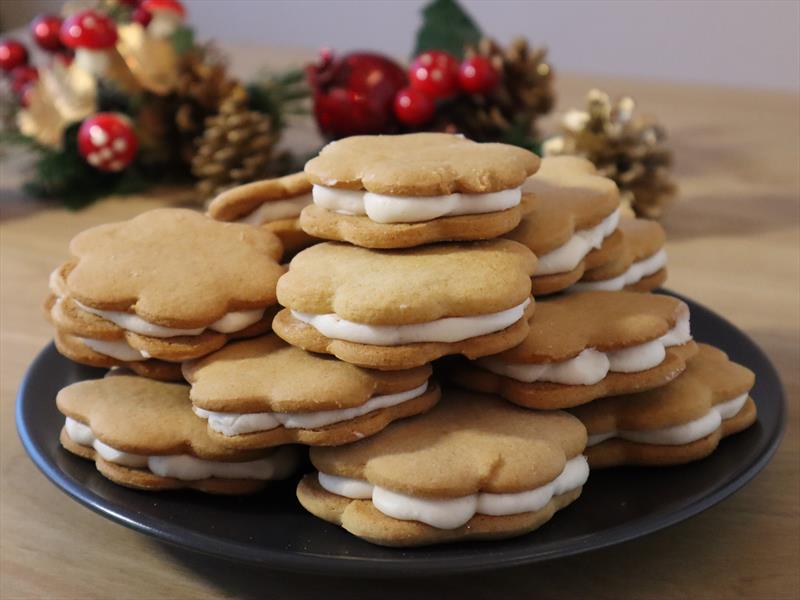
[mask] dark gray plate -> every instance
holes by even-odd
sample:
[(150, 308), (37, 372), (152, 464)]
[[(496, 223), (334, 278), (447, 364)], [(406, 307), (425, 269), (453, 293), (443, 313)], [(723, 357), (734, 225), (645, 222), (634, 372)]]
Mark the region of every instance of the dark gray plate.
[(741, 331), (705, 307), (688, 300), (691, 309), (694, 338), (718, 346), (757, 374), (753, 396), (758, 407), (759, 420), (752, 428), (722, 441), (716, 452), (705, 460), (679, 467), (652, 469), (628, 468), (593, 472), (579, 500), (558, 514), (550, 523), (530, 534), (506, 541), (462, 543), (410, 550), (388, 549), (368, 544), (306, 513), (294, 499), (295, 480), (278, 484), (259, 495), (243, 498), (222, 498), (187, 492), (153, 494), (135, 491), (114, 485), (96, 472), (94, 465), (62, 450), (57, 440), (63, 420), (53, 401), (58, 389), (76, 381), (103, 376), (104, 371), (77, 365), (60, 356), (51, 344), (40, 353), (24, 377), (17, 399), (17, 427), (25, 449), (45, 476), (74, 499), (101, 515), (166, 542), (200, 552), (280, 569), (357, 576), (440, 574), (500, 568), (563, 557), (616, 544), (645, 535), (691, 517), (726, 498), (752, 479), (767, 463), (779, 443), (784, 424), (784, 399), (777, 373), (762, 351)]

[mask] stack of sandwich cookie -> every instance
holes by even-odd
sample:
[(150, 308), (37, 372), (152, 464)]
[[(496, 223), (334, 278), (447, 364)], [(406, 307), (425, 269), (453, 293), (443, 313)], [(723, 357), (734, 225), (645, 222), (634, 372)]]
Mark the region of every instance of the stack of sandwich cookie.
[(276, 283), (284, 270), (279, 264), (281, 244), (271, 232), (246, 225), (217, 222), (192, 211), (180, 209), (158, 209), (143, 214), (129, 221), (99, 226), (83, 232), (71, 240), (70, 251), (74, 256), (51, 275), (50, 294), (45, 304), (48, 316), (57, 329), (56, 344), (62, 353), (75, 361), (95, 366), (126, 366), (140, 374), (161, 379), (180, 379), (179, 362), (207, 354), (223, 346), (229, 339), (258, 335), (268, 331), (277, 308)]
[(447, 390), (438, 406), (425, 415), (392, 424), (376, 436), (349, 445), (332, 448), (311, 448), (311, 460), (319, 472), (305, 476), (296, 492), (304, 508), (319, 517), (342, 526), (351, 533), (370, 542), (388, 546), (415, 546), (468, 539), (496, 539), (521, 535), (537, 528), (578, 497), (590, 471), (583, 453), (587, 432), (578, 420), (565, 412), (538, 412), (519, 408), (493, 397)]
[(703, 458), (715, 451), (721, 438), (739, 432), (756, 421), (756, 406), (748, 394), (754, 383), (754, 375), (749, 369), (730, 361), (724, 352), (705, 344), (698, 344), (699, 350), (682, 375), (666, 385), (649, 391), (599, 400), (576, 408), (572, 412), (586, 425), (588, 432), (587, 456), (592, 467), (606, 467), (629, 464), (644, 465), (664, 465), (679, 464)]
[(313, 204), (303, 209), (300, 221), (304, 230), (315, 237), (348, 242), (366, 248), (402, 248), (443, 241), (462, 241), (494, 238), (512, 230), (521, 220), (522, 182), (536, 171), (539, 161), (537, 156), (525, 150), (502, 144), (478, 144), (460, 136), (436, 133), (420, 133), (397, 136), (356, 136), (328, 144), (319, 155), (306, 164), (305, 173), (313, 184)]
[(394, 420), (424, 412), (432, 407), (440, 397), (439, 387), (429, 379), (433, 370), (429, 365), (401, 371), (379, 371), (361, 368), (329, 356), (309, 354), (300, 348), (289, 346), (274, 334), (233, 343), (201, 359), (184, 363), (183, 373), (192, 386), (190, 394), (195, 413), (208, 421), (208, 436), (220, 443), (234, 448), (262, 448), (293, 442), (311, 445), (342, 445), (375, 434)]
[(188, 386), (157, 381), (137, 376), (119, 375), (102, 379), (78, 382), (61, 390), (57, 397), (57, 406), (67, 419), (61, 433), (61, 443), (68, 451), (87, 459), (94, 460), (100, 473), (120, 485), (145, 490), (165, 490), (186, 488), (216, 494), (236, 494), (251, 493), (262, 489), (270, 480), (287, 478), (295, 470), (299, 454), (294, 447), (260, 450), (236, 450), (221, 444), (207, 434), (205, 423), (192, 412)]
[(304, 207), (312, 203), (311, 184), (303, 172), (278, 178), (258, 181), (233, 188), (220, 194), (208, 205), (208, 215), (212, 218), (220, 221), (244, 223), (263, 227), (277, 235), (283, 244), (285, 255), (292, 255), (298, 251), (319, 241), (304, 232), (299, 224), (299, 216)]
[[(598, 174), (594, 166), (587, 159), (565, 156), (543, 159), (538, 171), (524, 183), (523, 190), (532, 196), (525, 206), (525, 213), (518, 227), (505, 236), (526, 245), (537, 256), (538, 262), (532, 289), (534, 295), (550, 294), (567, 288), (581, 278), (586, 268), (586, 261), (589, 255), (592, 269), (600, 266), (601, 262), (615, 259), (622, 250), (619, 239), (613, 237), (619, 220), (619, 192), (613, 181)], [(592, 256), (592, 251), (604, 250)], [(603, 249), (607, 239), (610, 245)]]
[(686, 361), (698, 351), (690, 333), (689, 310), (685, 303), (673, 297), (629, 292), (582, 292), (539, 301), (526, 338), (520, 345), (505, 352), (470, 363), (464, 361), (452, 366), (450, 376), (454, 382), (469, 389), (498, 394), (517, 404), (536, 409), (555, 409), (576, 406), (602, 397), (630, 393), (659, 387), (676, 378), (686, 367)]

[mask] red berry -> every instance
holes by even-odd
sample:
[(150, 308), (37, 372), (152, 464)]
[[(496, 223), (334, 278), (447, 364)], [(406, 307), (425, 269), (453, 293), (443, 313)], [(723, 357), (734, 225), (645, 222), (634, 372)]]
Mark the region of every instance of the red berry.
[(89, 164), (101, 171), (120, 171), (126, 167), (133, 161), (138, 149), (138, 140), (129, 119), (124, 115), (117, 113), (98, 113), (93, 116), (85, 119), (79, 128), (77, 138), (79, 151)]
[(489, 59), (481, 56), (475, 56), (464, 61), (461, 65), (459, 71), (459, 82), (461, 89), (467, 92), (477, 94), (484, 94), (493, 90), (499, 82), (499, 74)]
[(26, 86), (38, 80), (39, 76), (38, 71), (35, 67), (28, 65), (23, 65), (15, 68), (10, 74), (11, 80), (11, 88), (14, 93), (20, 95)]
[(0, 41), (0, 67), (3, 71), (8, 72), (22, 65), (28, 64), (28, 52), (24, 45), (17, 41), (11, 38)]
[(430, 120), (435, 111), (434, 101), (424, 93), (411, 87), (406, 87), (399, 91), (395, 97), (394, 102), (394, 113), (398, 120), (404, 124), (413, 127), (421, 126)]
[(62, 46), (60, 39), (60, 30), (62, 21), (58, 16), (44, 14), (37, 17), (32, 21), (30, 27), (31, 33), (35, 41), (42, 49), (53, 52), (60, 50)]
[(414, 59), (409, 68), (409, 78), (411, 86), (434, 99), (445, 99), (458, 92), (458, 62), (451, 54), (441, 51), (429, 51), (421, 54)]
[(145, 27), (149, 24), (153, 17), (152, 13), (146, 10), (141, 7), (136, 7), (133, 11), (131, 18), (134, 22), (138, 23), (144, 27)]

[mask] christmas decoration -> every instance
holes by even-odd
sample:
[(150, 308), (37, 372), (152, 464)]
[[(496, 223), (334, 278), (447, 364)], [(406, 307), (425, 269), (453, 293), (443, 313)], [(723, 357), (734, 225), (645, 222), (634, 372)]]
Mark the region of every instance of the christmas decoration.
[(5, 72), (9, 72), (18, 67), (27, 64), (29, 57), (27, 49), (19, 41), (12, 39), (3, 39), (0, 43), (0, 68)]
[(185, 16), (185, 10), (181, 2), (174, 0), (143, 0), (138, 8), (150, 15), (150, 19), (147, 19), (148, 23), (141, 23), (147, 25), (149, 34), (157, 38), (167, 38), (172, 35), (183, 20)]
[(33, 20), (30, 27), (32, 37), (39, 47), (49, 52), (56, 52), (63, 48), (60, 38), (60, 32), (62, 21), (59, 17), (52, 15), (40, 15)]
[(120, 171), (129, 165), (135, 157), (138, 147), (138, 141), (129, 118), (117, 113), (99, 113), (83, 121), (77, 133), (78, 150), (90, 165), (102, 171)]
[(434, 101), (421, 91), (411, 87), (401, 89), (396, 95), (394, 102), (394, 111), (395, 115), (400, 122), (411, 127), (418, 127), (428, 122), (432, 117), (435, 111)]
[(432, 99), (445, 99), (451, 97), (458, 91), (459, 79), (459, 68), (457, 60), (447, 52), (432, 50), (418, 55), (412, 62), (409, 68), (409, 79), (411, 87), (418, 90)]
[(30, 65), (21, 65), (12, 70), (10, 74), (11, 88), (15, 94), (20, 95), (25, 88), (31, 83), (39, 79), (39, 73), (37, 69)]
[(91, 10), (85, 10), (72, 15), (63, 22), (60, 32), (61, 43), (75, 51), (75, 61), (84, 69), (96, 75), (102, 75), (110, 63), (109, 53), (114, 49), (117, 39), (117, 31), (116, 26), (112, 20), (99, 12)]
[(624, 201), (630, 205), (637, 215), (650, 218), (658, 218), (673, 200), (677, 189), (671, 178), (672, 151), (666, 146), (666, 131), (651, 117), (635, 114), (636, 105), (632, 98), (626, 96), (613, 103), (607, 94), (595, 89), (588, 93), (586, 110), (572, 110), (566, 113), (561, 123), (563, 133), (546, 141), (543, 147), (545, 154), (576, 154), (584, 156), (593, 162), (601, 173), (613, 179), (619, 187)]
[(499, 80), (499, 76), (498, 72), (492, 64), (490, 60), (482, 56), (472, 56), (461, 63), (459, 70), (459, 84), (462, 90), (475, 94), (486, 94), (491, 92), (497, 85)]
[(338, 138), (352, 135), (388, 132), (396, 129), (392, 108), (396, 93), (407, 84), (405, 72), (397, 63), (382, 55), (371, 53), (352, 53), (336, 59), (331, 51), (322, 51), (318, 63), (307, 66), (307, 74), (313, 95), (315, 116), (321, 133), (330, 138)]

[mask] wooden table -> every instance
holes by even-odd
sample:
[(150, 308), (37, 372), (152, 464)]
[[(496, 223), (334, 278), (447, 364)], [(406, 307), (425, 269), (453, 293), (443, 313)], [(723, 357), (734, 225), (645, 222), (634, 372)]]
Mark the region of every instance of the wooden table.
[[(72, 501), (46, 481), (24, 454), (13, 427), (14, 396), (23, 371), (52, 335), (39, 309), (49, 271), (65, 257), (68, 239), (88, 226), (132, 216), (176, 197), (108, 199), (78, 213), (31, 202), (14, 189), (20, 177), (18, 166), (4, 165), (0, 233), (1, 377), (0, 598), (108, 598), (329, 597), (339, 591), (350, 597), (402, 597), (411, 595), (505, 597), (513, 590), (545, 597), (640, 598), (797, 598), (800, 594), (800, 430), (798, 426), (800, 395), (800, 303), (799, 290), (800, 104), (797, 96), (769, 92), (594, 79), (564, 76), (559, 80), (560, 109), (582, 105), (587, 88), (596, 84), (613, 94), (629, 93), (667, 124), (676, 153), (681, 200), (664, 222), (669, 234), (670, 275), (669, 286), (709, 306), (737, 324), (760, 344), (778, 367), (788, 395), (790, 421), (780, 450), (763, 473), (736, 495), (698, 517), (640, 540), (565, 560), (495, 573), (416, 581), (340, 580), (250, 569), (179, 551), (101, 518)], [(247, 73), (264, 61), (265, 52), (236, 52), (238, 70)], [(286, 55), (271, 54), (279, 63)]]

